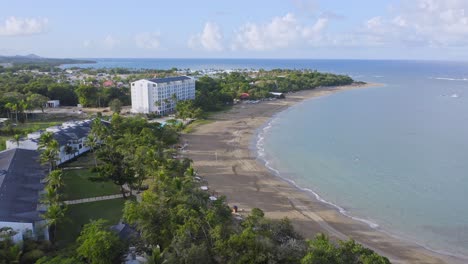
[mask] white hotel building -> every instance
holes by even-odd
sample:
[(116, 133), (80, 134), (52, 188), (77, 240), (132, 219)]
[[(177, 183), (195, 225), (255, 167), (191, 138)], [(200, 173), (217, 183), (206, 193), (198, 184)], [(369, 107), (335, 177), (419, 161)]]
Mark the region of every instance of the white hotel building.
[(142, 79), (131, 83), (131, 90), (132, 112), (137, 113), (149, 113), (154, 112), (163, 115), (173, 112), (175, 108), (176, 103), (174, 99), (174, 93), (178, 101), (195, 99), (195, 79), (185, 76), (180, 76), (176, 77), (172, 77), (156, 79)]

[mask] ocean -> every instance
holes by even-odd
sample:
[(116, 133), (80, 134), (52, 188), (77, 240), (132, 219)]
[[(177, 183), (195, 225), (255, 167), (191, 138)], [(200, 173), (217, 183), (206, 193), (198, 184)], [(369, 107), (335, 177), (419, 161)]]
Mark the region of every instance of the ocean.
[(318, 195), (322, 200), (334, 205), (345, 214), (367, 223), (372, 227), (418, 243), (430, 249), (447, 254), (468, 256), (468, 62), (418, 61), (342, 60), (210, 59), (95, 59), (99, 63), (79, 66), (104, 68), (120, 67), (168, 69), (174, 67), (182, 69), (271, 69), (276, 68), (311, 69), (349, 75), (357, 80), (383, 84), (385, 86), (345, 91), (328, 96), (307, 100), (276, 115), (258, 134), (256, 147), (260, 158), (281, 177), (294, 181), (298, 187), (310, 190), (312, 195)]

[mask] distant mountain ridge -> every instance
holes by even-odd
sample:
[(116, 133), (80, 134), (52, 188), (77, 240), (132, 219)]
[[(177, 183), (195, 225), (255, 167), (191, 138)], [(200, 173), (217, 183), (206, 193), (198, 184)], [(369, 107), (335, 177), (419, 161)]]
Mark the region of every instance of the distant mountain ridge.
[(24, 55), (15, 55), (15, 57), (21, 57), (25, 58), (38, 59), (42, 58), (42, 57), (35, 54), (30, 54), (26, 55), (22, 56)]
[(27, 55), (20, 55), (8, 56), (0, 55), (0, 63), (8, 63), (13, 65), (17, 65), (28, 64), (58, 66), (64, 64), (71, 64), (92, 63), (96, 63), (95, 61), (87, 60), (76, 59), (60, 58), (46, 58), (39, 56), (35, 54), (29, 54)]

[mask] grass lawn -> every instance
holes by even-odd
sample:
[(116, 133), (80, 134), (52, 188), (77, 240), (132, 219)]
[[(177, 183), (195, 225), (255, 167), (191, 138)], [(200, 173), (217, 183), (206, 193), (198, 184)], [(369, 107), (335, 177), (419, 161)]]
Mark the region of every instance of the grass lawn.
[(0, 151), (5, 150), (6, 148), (6, 140), (10, 138), (11, 137), (1, 136), (0, 137)]
[(63, 123), (65, 121), (36, 121), (32, 120), (34, 121), (29, 121), (26, 123), (19, 123), (15, 128), (21, 129), (24, 130), (30, 130), (34, 131), (44, 129), (53, 126), (59, 125)]
[(190, 133), (197, 127), (201, 125), (206, 124), (213, 122), (213, 120), (201, 119), (199, 119), (194, 121), (185, 127), (182, 131), (184, 133)]
[(63, 247), (70, 243), (73, 243), (79, 235), (82, 226), (90, 222), (90, 220), (105, 219), (109, 222), (110, 225), (115, 225), (120, 221), (125, 200), (121, 198), (122, 199), (117, 199), (87, 203), (72, 205), (69, 204), (65, 222), (59, 225), (57, 232), (57, 244), (61, 247)]
[(61, 190), (63, 200), (72, 200), (92, 197), (109, 195), (116, 194), (120, 193), (120, 188), (112, 182), (98, 182), (90, 181), (89, 177), (97, 174), (92, 172), (88, 169), (80, 169), (78, 170), (67, 170), (63, 171), (63, 176), (64, 186)]
[[(89, 151), (79, 156), (74, 160), (69, 162), (68, 162), (65, 163), (59, 166), (63, 167), (79, 167), (92, 168), (95, 166), (93, 153)], [(99, 159), (97, 159), (98, 166), (100, 164)]]

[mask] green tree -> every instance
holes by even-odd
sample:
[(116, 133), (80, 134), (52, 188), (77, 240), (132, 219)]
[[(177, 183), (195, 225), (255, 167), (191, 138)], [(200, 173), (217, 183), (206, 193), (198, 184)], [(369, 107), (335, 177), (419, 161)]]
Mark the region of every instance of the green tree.
[(64, 184), (63, 179), (63, 175), (61, 170), (53, 170), (53, 171), (49, 173), (47, 177), (45, 179), (45, 183), (46, 181), (47, 185), (52, 187), (56, 190), (59, 190), (63, 185)]
[(201, 118), (203, 112), (201, 108), (194, 105), (194, 101), (190, 100), (186, 100), (184, 101), (178, 101), (176, 107), (176, 116), (183, 119), (192, 118), (194, 119)]
[(44, 114), (44, 108), (46, 104), (49, 99), (45, 96), (40, 94), (30, 94), (27, 99), (32, 108), (35, 109), (39, 108)]
[(52, 202), (54, 203), (49, 204), (46, 211), (42, 216), (46, 221), (49, 227), (50, 241), (54, 244), (56, 240), (57, 226), (65, 219), (65, 215), (67, 208), (65, 205), (57, 202)]
[(21, 139), (21, 135), (17, 134), (15, 134), (14, 137), (15, 142), (17, 146), (18, 148), (19, 146), (19, 144)]
[(96, 87), (87, 85), (80, 85), (75, 91), (78, 97), (79, 103), (84, 107), (97, 106), (98, 90)]
[(22, 251), (20, 245), (15, 245), (10, 238), (5, 238), (7, 239), (2, 239), (0, 242), (0, 263), (6, 263), (4, 264), (13, 263), (19, 263)]
[(114, 100), (110, 101), (109, 106), (112, 112), (113, 111), (115, 113), (120, 113), (120, 112), (122, 108), (122, 102), (118, 99), (112, 99)]
[(53, 133), (51, 132), (45, 132), (41, 134), (39, 138), (38, 148), (40, 149), (44, 149), (49, 145), (52, 140), (54, 140)]
[(84, 226), (77, 240), (78, 246), (77, 250), (78, 255), (86, 259), (88, 263), (95, 264), (105, 264), (120, 263), (119, 259), (122, 255), (123, 247), (116, 234), (112, 233), (108, 228), (105, 221), (101, 219), (101, 220), (92, 221)]
[(111, 181), (120, 187), (123, 197), (126, 198), (126, 194), (125, 185), (129, 186), (133, 183), (135, 179), (134, 174), (134, 169), (130, 165), (123, 154), (118, 151), (115, 146), (110, 139), (108, 139), (105, 146), (100, 148), (99, 156), (102, 163), (96, 169), (99, 175), (99, 179), (105, 181)]
[(66, 145), (64, 148), (65, 154), (69, 155), (67, 156), (74, 154), (75, 152), (74, 153), (74, 148), (70, 145)]
[(51, 99), (52, 100), (60, 100), (60, 104), (66, 106), (74, 106), (78, 103), (78, 99), (73, 87), (67, 84), (54, 83), (54, 84), (49, 85), (48, 88), (47, 97)]
[(84, 143), (84, 145), (90, 148), (93, 155), (93, 156), (95, 167), (97, 167), (97, 161), (96, 152), (96, 148), (99, 146), (98, 139), (95, 133), (94, 134), (92, 130), (91, 133), (88, 134)]
[(46, 147), (41, 147), (41, 142), (39, 143), (40, 149), (42, 149), (41, 153), (40, 154), (40, 159), (41, 163), (45, 164), (49, 164), (49, 172), (51, 172), (56, 166), (56, 165), (58, 158), (59, 150), (59, 146), (58, 142), (54, 139), (47, 143)]

